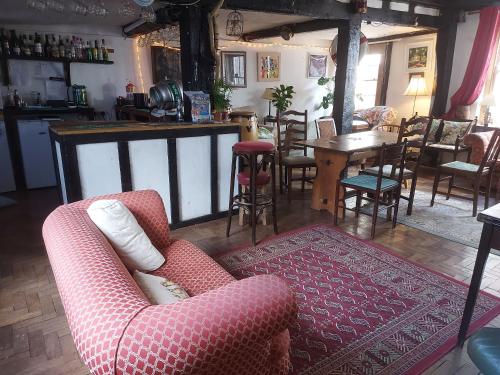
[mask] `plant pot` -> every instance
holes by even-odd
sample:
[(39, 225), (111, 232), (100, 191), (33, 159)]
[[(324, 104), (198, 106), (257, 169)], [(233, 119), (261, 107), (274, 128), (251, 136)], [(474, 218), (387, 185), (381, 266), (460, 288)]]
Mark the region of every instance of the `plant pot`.
[(222, 122), (223, 120), (223, 114), (225, 113), (221, 112), (215, 112), (214, 111), (213, 116), (214, 121), (218, 122)]

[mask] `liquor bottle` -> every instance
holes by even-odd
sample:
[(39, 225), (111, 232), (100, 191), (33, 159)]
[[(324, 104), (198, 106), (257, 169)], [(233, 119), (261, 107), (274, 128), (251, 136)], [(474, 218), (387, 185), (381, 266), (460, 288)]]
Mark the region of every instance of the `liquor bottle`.
[(70, 43), (70, 50), (69, 48), (70, 54), (70, 59), (75, 60), (76, 58), (76, 48), (75, 46), (76, 40), (73, 36), (73, 40)]
[(65, 47), (62, 39), (60, 35), (59, 38), (59, 52), (60, 58), (65, 58)]
[(22, 54), (25, 56), (31, 56), (31, 44), (26, 34), (24, 34), (22, 38), (23, 43), (22, 44)]
[(96, 42), (96, 46), (98, 59), (99, 61), (103, 61), (104, 60), (103, 57), (103, 53), (101, 45), (99, 45), (97, 39)]
[(87, 59), (88, 61), (92, 61), (93, 59), (92, 46), (91, 48), (90, 41), (87, 41), (86, 51), (87, 53)]
[(45, 41), (43, 49), (44, 49), (44, 56), (48, 58), (53, 57), (52, 51), (52, 47), (49, 40), (49, 34), (45, 34)]
[(1, 34), (2, 46), (2, 50), (4, 55), (9, 56), (11, 51), (10, 52), (10, 47), (9, 38), (6, 36), (5, 31), (6, 30), (2, 29)]
[(51, 47), (52, 57), (55, 58), (60, 58), (58, 45), (54, 34), (52, 34), (51, 43), (50, 41)]
[(67, 59), (71, 59), (71, 45), (70, 41), (68, 37), (67, 36), (64, 42), (65, 51), (65, 55)]
[(10, 44), (12, 47), (12, 54), (15, 56), (20, 56), (21, 52), (21, 51), (18, 38), (17, 38), (15, 30), (11, 30), (10, 33), (11, 33), (11, 37)]
[(41, 38), (39, 34), (35, 33), (34, 48), (34, 55), (38, 57), (42, 57), (43, 55), (43, 51), (42, 42)]
[(98, 42), (96, 39), (94, 45), (92, 48), (92, 54), (93, 60), (97, 61), (98, 59), (99, 61), (98, 56)]
[(106, 40), (102, 39), (101, 50), (102, 48), (102, 56), (104, 61), (109, 61), (109, 54), (107, 49), (105, 45), (105, 41)]

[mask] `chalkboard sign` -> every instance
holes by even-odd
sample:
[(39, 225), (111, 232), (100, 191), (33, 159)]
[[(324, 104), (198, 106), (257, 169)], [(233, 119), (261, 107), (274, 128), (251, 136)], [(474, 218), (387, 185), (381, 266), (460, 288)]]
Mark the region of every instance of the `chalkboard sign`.
[(151, 47), (152, 55), (152, 63), (153, 83), (156, 84), (161, 80), (166, 78), (170, 80), (177, 80), (182, 82), (182, 78), (180, 60), (180, 51), (174, 50), (168, 48), (160, 47)]

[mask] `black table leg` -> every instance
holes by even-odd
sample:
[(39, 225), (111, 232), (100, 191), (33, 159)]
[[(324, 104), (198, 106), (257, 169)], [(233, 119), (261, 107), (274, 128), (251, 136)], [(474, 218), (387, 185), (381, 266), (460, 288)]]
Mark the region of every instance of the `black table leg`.
[(467, 298), (458, 336), (458, 345), (462, 348), (465, 341), (470, 322), (473, 314), (474, 308), (479, 291), (486, 263), (490, 250), (490, 246), (494, 225), (485, 222), (483, 228), (475, 264)]

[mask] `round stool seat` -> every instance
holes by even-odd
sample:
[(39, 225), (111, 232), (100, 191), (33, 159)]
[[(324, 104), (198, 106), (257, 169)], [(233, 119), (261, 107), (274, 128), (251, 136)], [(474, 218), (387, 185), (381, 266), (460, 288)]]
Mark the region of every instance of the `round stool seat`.
[(275, 148), (273, 144), (268, 142), (256, 141), (242, 141), (234, 144), (232, 148), (234, 152), (250, 153), (267, 152), (272, 152)]
[[(266, 172), (260, 171), (257, 175), (256, 182), (256, 186), (262, 186), (266, 185), (270, 182), (271, 176)], [(249, 186), (250, 184), (250, 173), (247, 171), (243, 172), (238, 173), (237, 177), (239, 185)]]

